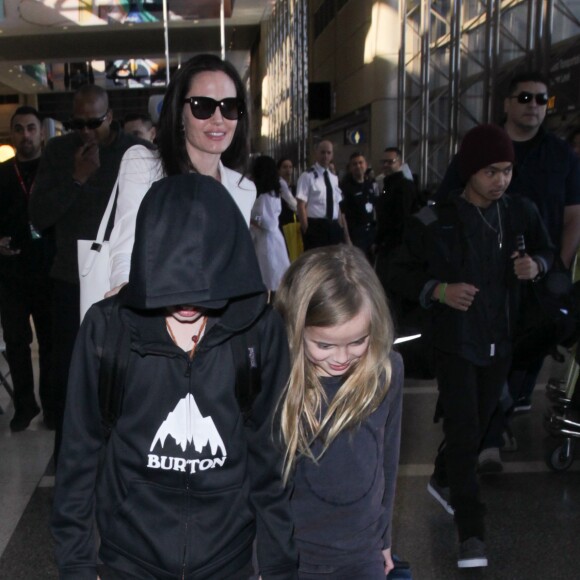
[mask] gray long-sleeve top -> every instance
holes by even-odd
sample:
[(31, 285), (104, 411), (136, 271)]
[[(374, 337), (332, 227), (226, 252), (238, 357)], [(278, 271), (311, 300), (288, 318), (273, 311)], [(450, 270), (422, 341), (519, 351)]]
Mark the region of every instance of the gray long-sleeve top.
[[(317, 464), (306, 458), (300, 459), (297, 465), (291, 502), (295, 523), (295, 537), (302, 569), (307, 564), (331, 566), (336, 568), (368, 560), (391, 546), (391, 523), (399, 456), (402, 405), (403, 363), (399, 354), (392, 353), (392, 378), (388, 392), (380, 406), (355, 429), (340, 433)], [(321, 377), (322, 384), (330, 401), (341, 386), (344, 377)], [(318, 455), (322, 445), (317, 440), (313, 447), (314, 457)]]

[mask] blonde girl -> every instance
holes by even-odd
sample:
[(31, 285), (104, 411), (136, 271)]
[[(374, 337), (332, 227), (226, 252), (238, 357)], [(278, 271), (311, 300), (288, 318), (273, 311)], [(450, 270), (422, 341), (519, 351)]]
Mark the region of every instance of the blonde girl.
[(299, 578), (305, 580), (331, 578), (335, 580), (383, 580), (393, 565), (391, 554), (391, 521), (399, 452), (403, 373), (402, 359), (392, 351), (393, 326), (382, 287), (363, 253), (353, 246), (339, 245), (315, 249), (304, 254), (290, 266), (279, 287), (275, 302), (286, 323), (292, 357), (291, 372), (281, 410), (282, 435), (286, 445), (285, 478), (294, 480), (292, 505), (295, 522), (295, 536), (300, 558)]

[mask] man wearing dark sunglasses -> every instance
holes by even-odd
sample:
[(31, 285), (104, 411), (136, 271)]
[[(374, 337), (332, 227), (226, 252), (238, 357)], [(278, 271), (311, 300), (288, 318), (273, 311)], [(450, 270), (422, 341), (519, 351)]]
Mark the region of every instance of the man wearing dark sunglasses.
[(48, 142), (41, 159), (30, 201), (30, 214), (32, 222), (39, 231), (54, 226), (56, 241), (56, 255), (51, 271), (53, 290), (52, 302), (53, 338), (52, 380), (55, 398), (56, 452), (59, 446), (68, 370), (74, 342), (80, 323), (80, 293), (77, 257), (77, 239), (94, 240), (116, 179), (122, 156), (129, 147), (147, 142), (122, 132), (114, 122), (106, 90), (94, 85), (85, 85), (76, 92), (73, 99), (73, 112), (68, 124), (71, 131)]

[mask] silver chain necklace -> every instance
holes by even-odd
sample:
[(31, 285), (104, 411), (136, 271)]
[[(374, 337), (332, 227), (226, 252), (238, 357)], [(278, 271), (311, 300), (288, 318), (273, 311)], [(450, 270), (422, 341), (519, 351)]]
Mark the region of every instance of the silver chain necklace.
[(489, 223), (478, 206), (474, 205), (479, 215), (488, 228), (495, 232), (498, 237), (498, 245), (500, 250), (502, 249), (503, 241), (503, 234), (501, 216), (499, 205), (496, 201), (496, 206), (498, 218), (499, 231)]

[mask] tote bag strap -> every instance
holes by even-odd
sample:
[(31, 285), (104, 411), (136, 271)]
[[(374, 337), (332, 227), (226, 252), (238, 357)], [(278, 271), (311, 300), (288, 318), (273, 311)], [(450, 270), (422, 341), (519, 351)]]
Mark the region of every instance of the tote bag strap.
[(79, 262), (79, 273), (81, 278), (85, 278), (91, 271), (100, 252), (106, 240), (108, 240), (114, 224), (115, 210), (118, 191), (119, 178), (117, 178), (113, 190), (111, 194), (100, 224), (96, 239), (90, 244), (90, 250), (86, 252), (86, 256), (83, 262), (80, 253), (81, 249), (80, 244), (87, 244), (91, 242), (82, 240), (78, 240)]
[(106, 208), (102, 218), (94, 244), (101, 246), (103, 242), (109, 239), (114, 223), (116, 204), (118, 193), (119, 178), (118, 176), (112, 191)]

